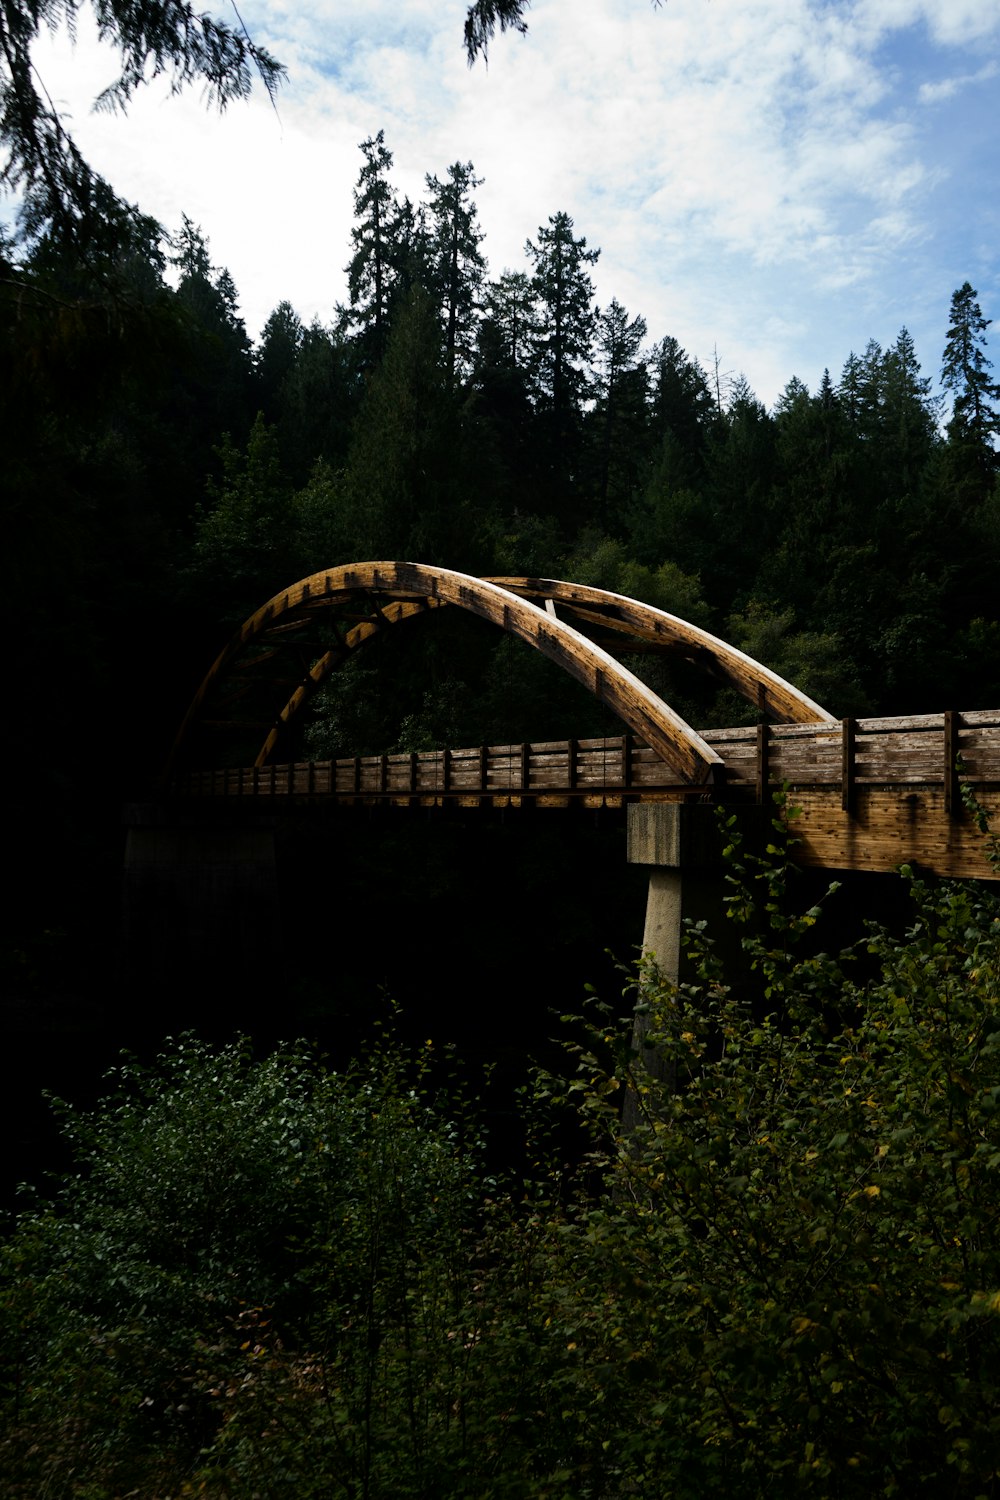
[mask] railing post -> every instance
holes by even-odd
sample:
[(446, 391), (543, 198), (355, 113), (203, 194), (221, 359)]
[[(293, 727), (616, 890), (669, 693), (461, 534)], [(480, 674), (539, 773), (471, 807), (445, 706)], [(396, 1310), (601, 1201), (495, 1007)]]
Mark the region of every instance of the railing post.
[(854, 815), (856, 798), (856, 763), (855, 759), (856, 721), (852, 718), (845, 718), (841, 721), (842, 737), (842, 775), (841, 800), (842, 810), (852, 816)]
[(944, 762), (943, 771), (944, 793), (944, 804), (946, 815), (950, 818), (958, 817), (962, 810), (961, 792), (958, 769), (960, 714), (954, 710), (946, 710), (944, 714)]
[(759, 723), (756, 730), (757, 769), (756, 778), (756, 799), (758, 804), (764, 804), (768, 798), (769, 772), (769, 731), (767, 723)]

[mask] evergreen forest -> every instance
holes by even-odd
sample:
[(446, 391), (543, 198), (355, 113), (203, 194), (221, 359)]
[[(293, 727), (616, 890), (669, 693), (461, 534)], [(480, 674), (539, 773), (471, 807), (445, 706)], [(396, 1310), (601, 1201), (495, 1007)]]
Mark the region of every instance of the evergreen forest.
[[(596, 306), (590, 272), (599, 254), (563, 211), (527, 233), (523, 265), (491, 275), (474, 201), (478, 180), (470, 162), (427, 176), (423, 201), (401, 200), (392, 184), (392, 156), (381, 132), (362, 143), (346, 272), (348, 296), (327, 325), (304, 326), (289, 301), (278, 302), (255, 345), (247, 336), (231, 274), (212, 262), (209, 238), (187, 219), (174, 237), (137, 213), (82, 247), (52, 224), (2, 249), (3, 402), (6, 420), (5, 532), (13, 561), (5, 603), (18, 638), (9, 752), (54, 766), (69, 743), (79, 764), (114, 740), (118, 764), (150, 773), (207, 662), (235, 625), (282, 586), (325, 565), (374, 558), (407, 558), (481, 574), (521, 573), (586, 581), (641, 597), (708, 628), (780, 671), (837, 715), (984, 706), (998, 700), (999, 396), (986, 353), (987, 319), (970, 284), (942, 293), (941, 405), (905, 326), (889, 348), (870, 340), (812, 392), (793, 373), (771, 412), (740, 377), (725, 377), (618, 302)], [(531, 684), (531, 667), (481, 642), (427, 653), (423, 670), (377, 694), (378, 662), (365, 664), (365, 685), (333, 688), (311, 728), (311, 749), (349, 753), (479, 741), (503, 733), (542, 738), (559, 701)], [(743, 708), (683, 679), (655, 682), (697, 726), (738, 721)], [(498, 676), (517, 672), (516, 706), (498, 713)], [(47, 690), (57, 662), (61, 691)]]

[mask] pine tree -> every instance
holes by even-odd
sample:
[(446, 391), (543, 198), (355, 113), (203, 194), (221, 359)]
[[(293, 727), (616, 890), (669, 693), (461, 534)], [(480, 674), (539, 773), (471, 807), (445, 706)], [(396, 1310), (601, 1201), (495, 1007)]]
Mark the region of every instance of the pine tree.
[(526, 272), (505, 270), (498, 281), (489, 283), (485, 301), (485, 316), (480, 331), (480, 345), (488, 347), (492, 363), (523, 374), (527, 378), (538, 327), (538, 311), (531, 280)]
[(650, 360), (650, 368), (653, 382), (652, 415), (653, 434), (661, 447), (661, 463), (668, 467), (670, 480), (674, 485), (689, 486), (697, 482), (703, 472), (707, 438), (719, 418), (716, 403), (701, 365), (689, 357), (675, 337), (666, 336), (654, 346)]
[(554, 415), (557, 428), (562, 428), (578, 411), (588, 389), (586, 368), (590, 362), (594, 330), (593, 285), (586, 268), (596, 263), (601, 251), (586, 249), (586, 239), (573, 237), (573, 219), (564, 211), (550, 217), (547, 227), (540, 226), (537, 245), (529, 240), (525, 250), (533, 266), (532, 285), (539, 313), (539, 325), (535, 340), (535, 363), (542, 399)]
[(184, 388), (177, 391), (178, 402), (191, 407), (191, 431), (202, 433), (208, 442), (215, 442), (224, 430), (244, 438), (252, 413), (249, 408), (252, 380), (251, 350), (243, 321), (238, 312), (236, 287), (228, 270), (212, 266), (206, 238), (185, 214), (180, 233), (175, 237), (172, 263), (180, 272), (175, 301), (188, 322), (192, 345), (191, 369)]
[(894, 476), (896, 492), (900, 495), (913, 494), (936, 441), (940, 404), (931, 394), (931, 378), (922, 376), (912, 337), (904, 325), (895, 343), (883, 356), (883, 415), (885, 467)]
[(487, 264), (480, 248), (484, 236), (478, 225), (476, 207), (471, 195), (484, 180), (475, 176), (472, 163), (456, 163), (448, 168), (447, 179), (443, 184), (436, 176), (428, 175), (432, 288), (442, 307), (445, 331), (445, 365), (449, 386), (454, 384), (457, 370), (468, 371), (471, 366), (475, 339), (475, 330)]
[(478, 571), (482, 560), (473, 509), (473, 494), (464, 465), (464, 444), (456, 399), (448, 390), (442, 362), (440, 331), (432, 300), (417, 287), (398, 311), (381, 364), (371, 377), (355, 426), (344, 483), (345, 518), (355, 556), (410, 558)]
[(648, 330), (641, 315), (629, 320), (627, 310), (614, 298), (606, 311), (597, 310), (595, 324), (595, 405), (590, 424), (595, 434), (596, 459), (597, 519), (605, 527), (613, 524), (614, 518), (631, 500), (637, 488), (644, 453), (647, 423), (648, 373), (639, 355)]
[(977, 293), (968, 281), (952, 295), (949, 325), (941, 375), (942, 385), (954, 394), (953, 412), (948, 431), (950, 441), (964, 447), (978, 450), (985, 464), (991, 468), (995, 467), (997, 457), (994, 442), (1000, 435), (1000, 415), (996, 403), (1000, 402), (1000, 386), (987, 374), (993, 364), (983, 353), (986, 343), (985, 332), (992, 320), (984, 318), (977, 300)]
[(384, 130), (360, 144), (364, 159), (354, 194), (355, 225), (350, 234), (354, 252), (347, 268), (350, 305), (343, 318), (346, 324), (359, 330), (364, 352), (369, 362), (377, 362), (384, 350), (389, 328), (389, 313), (395, 278), (395, 264), (398, 260), (397, 238), (401, 209), (387, 177), (394, 159), (384, 142)]
[(336, 472), (346, 461), (354, 419), (360, 403), (363, 384), (357, 367), (357, 352), (343, 335), (314, 321), (303, 333), (296, 359), (282, 386), (280, 409), (280, 434), (283, 460), (290, 475), (297, 481), (305, 480), (319, 459)]
[(269, 420), (275, 420), (278, 414), (281, 389), (294, 366), (303, 339), (304, 331), (300, 318), (289, 301), (283, 299), (269, 316), (263, 328), (260, 340), (254, 356), (254, 362), (260, 406)]
[(293, 518), (289, 503), (289, 488), (280, 463), (276, 430), (259, 413), (248, 438), (245, 454), (235, 447), (227, 433), (220, 448), (222, 480), (207, 483), (209, 504), (199, 516), (188, 575), (189, 583), (230, 627), (243, 619), (261, 600), (270, 596), (289, 577), (289, 562), (294, 553)]
[(471, 416), (476, 428), (475, 444), (481, 459), (481, 491), (496, 510), (509, 515), (516, 510), (521, 516), (534, 508), (532, 479), (535, 460), (533, 388), (529, 364), (537, 322), (534, 298), (527, 272), (507, 270), (486, 288), (483, 315), (479, 323), (473, 385), (475, 401)]

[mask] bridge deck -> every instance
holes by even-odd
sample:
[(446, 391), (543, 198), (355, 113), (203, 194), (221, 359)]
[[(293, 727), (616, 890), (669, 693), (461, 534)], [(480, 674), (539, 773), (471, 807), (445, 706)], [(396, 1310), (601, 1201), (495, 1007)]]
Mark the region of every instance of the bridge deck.
[(409, 807), (461, 806), (618, 807), (629, 801), (708, 799), (720, 802), (762, 801), (784, 783), (800, 815), (795, 824), (800, 863), (845, 869), (887, 870), (909, 861), (949, 876), (1000, 879), (988, 861), (984, 837), (962, 802), (961, 786), (966, 784), (989, 814), (1000, 813), (1000, 710), (847, 720), (837, 724), (793, 724), (703, 731), (703, 737), (723, 759), (713, 785), (687, 786), (652, 750), (628, 736), (500, 745), (193, 772), (178, 780), (174, 791), (183, 798), (248, 798), (260, 807), (262, 799), (319, 799), (340, 804)]

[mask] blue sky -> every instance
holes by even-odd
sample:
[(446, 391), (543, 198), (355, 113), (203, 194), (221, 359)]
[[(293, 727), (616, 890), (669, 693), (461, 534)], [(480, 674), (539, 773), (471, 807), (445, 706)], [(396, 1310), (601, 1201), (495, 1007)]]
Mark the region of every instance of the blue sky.
[[(186, 212), (208, 235), (212, 260), (231, 269), (252, 336), (278, 301), (287, 297), (305, 320), (329, 321), (343, 298), (359, 141), (384, 128), (399, 191), (420, 198), (426, 172), (442, 176), (451, 162), (471, 160), (484, 182), (477, 195), (491, 273), (527, 268), (523, 245), (552, 214), (565, 210), (601, 258), (593, 273), (600, 305), (616, 298), (647, 321), (651, 340), (670, 333), (704, 365), (744, 376), (769, 407), (793, 374), (815, 389), (826, 365), (836, 378), (848, 354), (874, 338), (886, 346), (908, 325), (926, 374), (938, 378), (951, 293), (968, 279), (977, 289), (983, 312), (1000, 326), (1000, 0), (663, 0), (534, 0), (528, 36), (496, 38), (488, 67), (467, 68), (461, 42), (464, 0), (317, 0), (307, 8), (287, 0), (240, 0), (246, 25), (289, 67), (276, 114), (263, 94), (219, 117), (205, 113), (196, 93), (170, 99), (162, 82), (147, 89), (125, 119), (91, 114), (88, 105), (114, 69), (83, 23), (75, 48), (61, 35), (39, 45), (36, 65), (90, 159), (125, 194), (175, 229)], [(989, 354), (1000, 367), (1000, 332), (992, 328)]]

